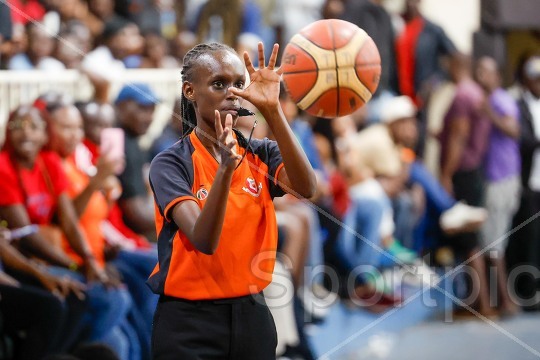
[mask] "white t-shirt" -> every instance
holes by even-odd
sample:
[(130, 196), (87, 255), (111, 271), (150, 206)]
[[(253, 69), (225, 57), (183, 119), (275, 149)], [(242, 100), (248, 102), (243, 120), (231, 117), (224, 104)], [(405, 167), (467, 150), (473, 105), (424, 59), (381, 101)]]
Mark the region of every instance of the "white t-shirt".
[(82, 69), (86, 70), (102, 77), (107, 80), (112, 81), (120, 76), (126, 68), (123, 62), (114, 58), (110, 50), (105, 46), (100, 46), (95, 49), (86, 55), (81, 64)]

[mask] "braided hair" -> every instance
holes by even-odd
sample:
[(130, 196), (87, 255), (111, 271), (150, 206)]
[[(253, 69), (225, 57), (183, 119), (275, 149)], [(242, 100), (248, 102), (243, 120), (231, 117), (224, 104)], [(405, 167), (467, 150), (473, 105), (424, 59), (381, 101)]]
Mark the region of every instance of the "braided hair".
[[(222, 50), (237, 54), (235, 50), (229, 46), (221, 43), (211, 42), (213, 43), (206, 43), (198, 44), (187, 52), (183, 59), (183, 66), (181, 71), (182, 81), (187, 81), (192, 82), (196, 73), (196, 66), (199, 60), (203, 55)], [(197, 124), (195, 109), (193, 104), (182, 92), (181, 97), (180, 115), (182, 123), (182, 138), (188, 136), (193, 130)], [(252, 150), (243, 134), (238, 129), (233, 129), (237, 137), (238, 144), (244, 148)]]

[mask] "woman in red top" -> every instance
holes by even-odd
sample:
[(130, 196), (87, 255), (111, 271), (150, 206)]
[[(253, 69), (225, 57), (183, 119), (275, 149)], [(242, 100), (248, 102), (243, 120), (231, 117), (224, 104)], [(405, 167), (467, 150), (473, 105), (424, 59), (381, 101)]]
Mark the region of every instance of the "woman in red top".
[[(49, 272), (68, 278), (87, 282), (85, 309), (88, 317), (90, 333), (85, 340), (100, 341), (108, 339), (114, 326), (123, 320), (132, 301), (126, 291), (110, 291), (111, 280), (100, 266), (79, 227), (75, 210), (67, 192), (69, 184), (58, 155), (52, 152), (41, 150), (47, 139), (46, 124), (41, 116), (54, 110), (44, 102), (38, 102), (41, 111), (31, 107), (22, 107), (13, 112), (7, 123), (6, 142), (0, 154), (0, 191), (3, 195), (0, 199), (0, 218), (7, 221), (9, 228), (17, 228), (35, 223), (43, 227), (57, 225), (66, 238), (71, 247), (81, 260), (80, 266), (71, 259), (60, 247), (52, 246), (48, 239), (41, 233), (32, 234), (25, 237), (16, 244), (21, 251), (39, 258), (54, 266), (46, 268)], [(72, 329), (71, 336), (78, 336), (77, 329)], [(109, 344), (114, 346), (115, 342), (111, 340)]]

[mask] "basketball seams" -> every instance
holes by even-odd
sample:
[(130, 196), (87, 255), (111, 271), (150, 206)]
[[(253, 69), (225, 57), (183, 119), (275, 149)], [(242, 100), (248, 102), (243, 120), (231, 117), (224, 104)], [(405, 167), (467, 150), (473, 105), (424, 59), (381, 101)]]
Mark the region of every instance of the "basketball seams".
[(337, 86), (336, 99), (336, 114), (340, 114), (340, 87), (341, 89), (340, 83), (339, 70), (338, 72), (339, 66), (339, 62), (336, 50), (335, 32), (333, 26), (330, 25), (335, 23), (333, 22), (329, 22), (325, 24), (327, 24), (332, 42), (332, 47), (336, 66), (334, 71), (335, 71), (336, 82)]
[(287, 91), (298, 107), (314, 115), (328, 118), (348, 114), (370, 101), (378, 85), (377, 77), (381, 70), (380, 56), (373, 41), (364, 30), (340, 20), (332, 19), (313, 23), (299, 32), (290, 40), (285, 52), (290, 57), (283, 64), (283, 78)]
[[(335, 59), (333, 55), (334, 51), (322, 48), (317, 45), (307, 38), (301, 34), (296, 34), (291, 40), (290, 44), (294, 44), (301, 50), (310, 56), (314, 61), (317, 65), (317, 70), (326, 70), (331, 69), (336, 67)], [(328, 64), (329, 59), (334, 61)], [(324, 64), (324, 67), (320, 67)]]
[[(301, 44), (294, 42), (293, 43), (291, 39), (291, 42), (288, 44), (286, 50), (285, 48), (285, 53), (287, 53), (287, 48), (289, 47), (293, 47), (295, 48), (304, 55), (307, 55), (312, 61), (315, 66), (315, 68), (306, 70), (290, 71), (285, 70), (283, 74), (292, 74), (308, 72), (316, 72), (320, 70), (319, 68), (319, 64), (317, 63), (317, 59), (310, 53), (305, 50), (301, 45)], [(290, 64), (286, 63), (284, 63), (286, 69)], [(308, 41), (310, 40), (308, 39), (304, 39)]]
[[(333, 70), (322, 70), (318, 72), (317, 80), (313, 86), (309, 90), (305, 96), (299, 101), (297, 105), (304, 110), (311, 106), (320, 95), (331, 89), (336, 88), (337, 82), (335, 71)], [(332, 71), (334, 73), (332, 77), (327, 75), (332, 75)]]

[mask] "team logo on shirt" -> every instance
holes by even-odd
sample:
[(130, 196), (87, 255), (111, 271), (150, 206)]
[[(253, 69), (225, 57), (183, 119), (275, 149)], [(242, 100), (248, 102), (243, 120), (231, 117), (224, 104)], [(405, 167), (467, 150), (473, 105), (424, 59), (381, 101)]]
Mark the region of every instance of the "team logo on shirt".
[(263, 183), (259, 182), (258, 187), (256, 181), (252, 178), (248, 177), (246, 180), (245, 185), (242, 189), (249, 194), (255, 197), (259, 197), (260, 194), (262, 189), (262, 184)]
[(196, 196), (198, 200), (205, 200), (207, 198), (208, 194), (208, 190), (205, 188), (201, 186), (201, 188), (197, 191)]

